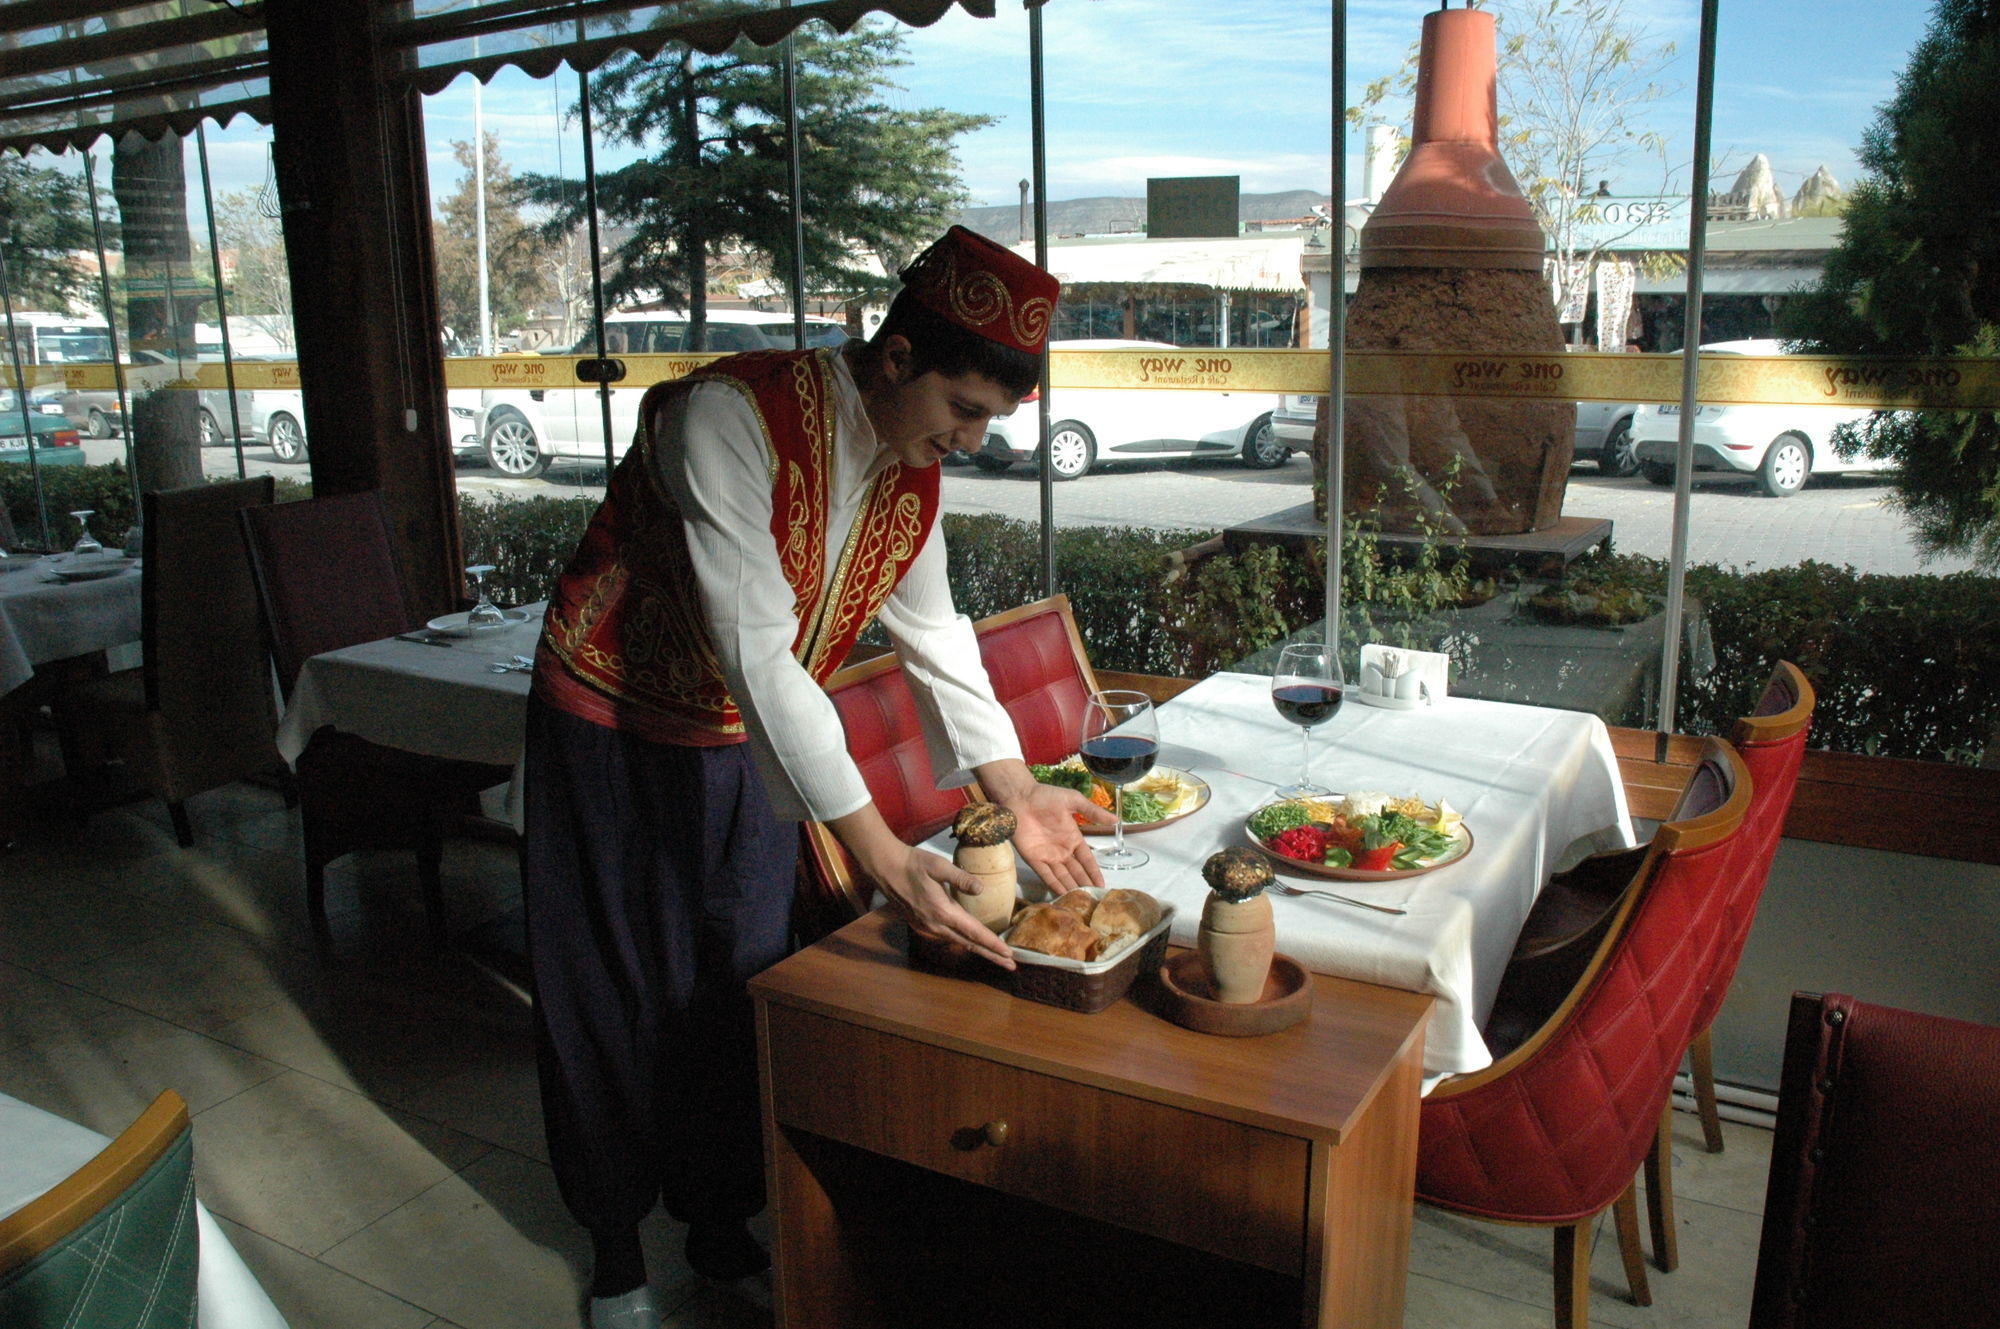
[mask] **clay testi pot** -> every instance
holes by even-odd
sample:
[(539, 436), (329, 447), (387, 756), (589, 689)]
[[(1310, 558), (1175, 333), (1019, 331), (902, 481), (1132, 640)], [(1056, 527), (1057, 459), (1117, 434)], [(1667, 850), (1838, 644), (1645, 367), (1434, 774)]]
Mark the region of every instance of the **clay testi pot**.
[(1206, 902), (1198, 934), (1198, 948), (1217, 1000), (1232, 1004), (1247, 1004), (1262, 1000), (1275, 951), (1275, 931), (1270, 898), (1262, 893), (1240, 903), (1212, 893)]
[(1015, 853), (1010, 840), (1018, 825), (1013, 812), (999, 805), (980, 803), (961, 808), (952, 829), (956, 840), (953, 863), (979, 880), (982, 889), (975, 895), (953, 890), (954, 899), (986, 928), (998, 934), (1009, 925), (1017, 898), (1018, 879)]

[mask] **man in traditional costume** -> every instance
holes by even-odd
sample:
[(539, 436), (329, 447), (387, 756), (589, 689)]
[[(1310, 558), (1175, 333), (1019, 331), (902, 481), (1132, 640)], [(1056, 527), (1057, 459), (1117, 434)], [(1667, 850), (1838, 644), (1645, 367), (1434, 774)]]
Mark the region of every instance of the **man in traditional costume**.
[(952, 607), (938, 522), (940, 459), (981, 446), (989, 418), (1010, 413), (1037, 382), (1058, 287), (1054, 277), (957, 226), (903, 271), (904, 288), (873, 339), (813, 351), (744, 353), (646, 393), (638, 430), (549, 605), (530, 698), (523, 872), (540, 1038), (542, 1094), (553, 1167), (567, 1206), (593, 1237), (592, 1329), (654, 1328), (659, 1319), (637, 1231), (657, 1200), (688, 1227), (686, 1258), (696, 1273), (741, 1278), (769, 1265), (744, 1222), (765, 1204), (749, 978), (787, 953), (798, 818), (825, 822), (916, 933), (960, 943), (1009, 968), (1008, 948), (953, 901), (945, 887), (977, 884), (947, 859), (902, 844), (873, 806), (823, 682), (841, 665), (865, 624), (879, 616), (914, 687), (941, 788), (979, 779), (989, 798), (1015, 810), (1022, 858), (1056, 889), (1103, 882), (1075, 818), (1108, 825), (1111, 817), (1072, 791), (1035, 783), (986, 677), (970, 623)]

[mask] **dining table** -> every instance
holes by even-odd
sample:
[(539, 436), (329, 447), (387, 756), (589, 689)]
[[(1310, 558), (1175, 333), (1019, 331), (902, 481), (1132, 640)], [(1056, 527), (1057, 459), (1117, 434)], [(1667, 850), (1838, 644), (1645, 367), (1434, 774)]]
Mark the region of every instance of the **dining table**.
[[(1323, 879), (1272, 856), (1278, 881), (1404, 911), (1392, 915), (1330, 898), (1272, 894), (1277, 949), (1311, 971), (1434, 996), (1436, 1005), (1425, 1044), (1425, 1089), (1448, 1075), (1477, 1071), (1493, 1060), (1481, 1032), (1527, 913), (1552, 871), (1572, 857), (1636, 844), (1608, 728), (1593, 714), (1446, 695), (1410, 709), (1376, 708), (1350, 700), (1311, 732), (1311, 775), (1335, 794), (1368, 791), (1447, 802), (1463, 816), (1473, 844), (1463, 857), (1418, 875), (1364, 881)], [(1159, 765), (1185, 773), (1206, 788), (1206, 803), (1193, 813), (1153, 827), (1127, 827), (1126, 840), (1147, 853), (1146, 864), (1104, 873), (1108, 885), (1137, 888), (1175, 906), (1171, 941), (1192, 947), (1209, 889), (1201, 870), (1212, 854), (1231, 846), (1251, 846), (1247, 819), (1300, 773), (1300, 732), (1273, 707), (1270, 676), (1223, 671), (1158, 706)], [(942, 854), (953, 852), (948, 830), (927, 843)], [(1024, 866), (1021, 877), (1032, 893), (1040, 886)]]
[(57, 571), (68, 563), (66, 556), (36, 557), (14, 556), (0, 562), (0, 696), (5, 696), (32, 678), (38, 666), (99, 652), (134, 649), (141, 640), (141, 565), (136, 559), (109, 575), (86, 580), (64, 580)]
[(296, 762), (315, 733), (325, 725), (372, 742), (430, 756), (513, 767), (507, 798), (508, 817), (518, 831), (521, 827), (520, 776), (531, 674), (511, 665), (533, 656), (542, 625), (543, 602), (510, 611), (507, 625), (477, 632), (445, 633), (424, 628), (315, 655), (305, 660), (287, 701), (277, 733), (277, 748), (288, 762)]

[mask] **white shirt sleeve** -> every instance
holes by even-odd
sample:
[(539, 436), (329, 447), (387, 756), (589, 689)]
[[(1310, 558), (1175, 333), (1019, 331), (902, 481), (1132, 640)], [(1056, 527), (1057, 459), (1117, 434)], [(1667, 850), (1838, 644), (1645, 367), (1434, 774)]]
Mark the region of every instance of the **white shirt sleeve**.
[(977, 765), (1022, 754), (1012, 719), (996, 700), (981, 659), (972, 623), (955, 609), (949, 592), (945, 541), (941, 527), (936, 522), (924, 546), (878, 616), (901, 658), (924, 729), (929, 758), (941, 789), (970, 784)]
[(845, 732), (831, 700), (791, 653), (798, 631), (794, 592), (784, 576), (771, 530), (772, 498), (769, 455), (754, 409), (733, 387), (706, 383), (673, 398), (658, 412), (654, 462), (656, 479), (679, 503), (709, 634), (728, 687), (742, 713), (752, 750), (778, 817), (826, 821), (853, 811), (871, 800), (868, 789), (847, 751)]

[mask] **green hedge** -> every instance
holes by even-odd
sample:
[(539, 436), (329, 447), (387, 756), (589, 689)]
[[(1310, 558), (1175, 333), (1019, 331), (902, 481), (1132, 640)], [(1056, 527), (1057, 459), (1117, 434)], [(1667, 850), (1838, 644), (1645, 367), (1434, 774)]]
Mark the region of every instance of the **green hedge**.
[[(48, 512), (50, 541), (55, 550), (67, 549), (76, 536), (76, 525), (68, 513), (89, 508), (94, 514), (89, 520), (93, 533), (108, 543), (120, 539), (139, 519), (133, 495), (131, 474), (121, 462), (99, 465), (42, 467), (41, 485)], [(12, 521), (18, 538), (24, 545), (36, 545), (41, 538), (32, 471), (26, 463), (0, 463), (0, 499)], [(279, 502), (311, 496), (310, 484), (280, 477), (275, 483)]]

